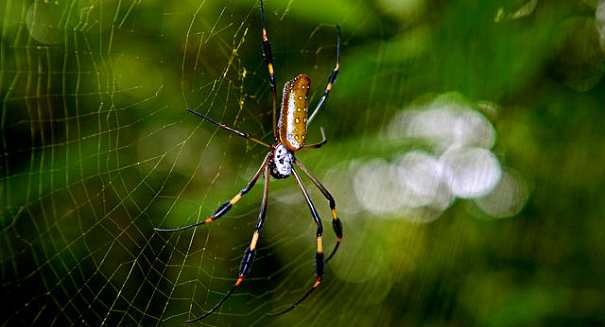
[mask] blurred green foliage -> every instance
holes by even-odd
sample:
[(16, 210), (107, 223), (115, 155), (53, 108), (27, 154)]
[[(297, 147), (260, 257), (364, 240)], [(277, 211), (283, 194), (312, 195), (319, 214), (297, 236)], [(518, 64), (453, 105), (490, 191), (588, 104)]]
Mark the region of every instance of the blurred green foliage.
[[(342, 29), (341, 72), (327, 103), (309, 129), (309, 140), (320, 140), (319, 126), (325, 127), (330, 142), (321, 149), (296, 155), (335, 194), (346, 232), (340, 252), (326, 268), (325, 283), (297, 309), (276, 319), (263, 316), (295, 301), (313, 282), (314, 225), (293, 180), (272, 181), (268, 215), (253, 273), (220, 311), (202, 322), (211, 325), (494, 325), (603, 325), (605, 302), (604, 206), (605, 182), (604, 84), (605, 56), (599, 26), (603, 26), (603, 1), (469, 0), (275, 1), (264, 3), (279, 85), (303, 71), (313, 79), (311, 97), (316, 104), (335, 61), (335, 23)], [(242, 249), (249, 243), (263, 187), (256, 187), (224, 219), (204, 227), (170, 235), (154, 233), (152, 227), (171, 228), (203, 220), (244, 185), (264, 157), (264, 150), (185, 112), (191, 107), (221, 122), (267, 140), (271, 138), (271, 98), (261, 48), (260, 6), (254, 1), (36, 1), (8, 0), (0, 4), (1, 27), (0, 66), (1, 123), (0, 179), (2, 296), (6, 301), (1, 321), (5, 325), (180, 325), (212, 307), (235, 281)], [(518, 171), (529, 184), (530, 196), (521, 213), (506, 219), (492, 219), (471, 201), (458, 199), (433, 222), (422, 224), (352, 208), (355, 194), (345, 185), (327, 177), (373, 159), (389, 161), (408, 150), (424, 146), (418, 141), (388, 139), (383, 135), (394, 117), (416, 102), (452, 91), (474, 102), (489, 101), (496, 109), (484, 113), (498, 132), (494, 151), (501, 163)], [(325, 221), (331, 215), (318, 191), (311, 194)], [(326, 222), (326, 249), (335, 242)]]

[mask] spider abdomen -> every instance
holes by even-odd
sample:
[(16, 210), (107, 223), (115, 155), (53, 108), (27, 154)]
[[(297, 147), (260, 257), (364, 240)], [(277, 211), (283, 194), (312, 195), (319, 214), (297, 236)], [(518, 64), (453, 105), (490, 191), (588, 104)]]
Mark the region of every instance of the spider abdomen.
[(279, 179), (287, 178), (291, 174), (292, 168), (292, 164), (294, 160), (294, 154), (289, 150), (282, 144), (276, 146), (273, 154), (273, 158), (269, 161), (269, 165), (271, 174), (274, 178)]
[(307, 108), (307, 102), (310, 85), (310, 79), (306, 74), (301, 74), (289, 81), (284, 85), (282, 103), (278, 125), (280, 141), (289, 151), (297, 151), (303, 146), (306, 136)]

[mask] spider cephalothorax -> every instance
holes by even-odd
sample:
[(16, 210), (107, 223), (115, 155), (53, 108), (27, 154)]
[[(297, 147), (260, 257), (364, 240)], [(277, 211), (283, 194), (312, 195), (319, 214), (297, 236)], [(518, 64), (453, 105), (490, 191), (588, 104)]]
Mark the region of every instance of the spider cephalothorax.
[[(206, 317), (212, 313), (224, 303), (249, 273), (256, 254), (256, 249), (261, 229), (264, 225), (269, 189), (269, 182), (272, 177), (276, 179), (283, 179), (293, 175), (295, 180), (303, 195), (316, 225), (317, 251), (315, 255), (315, 269), (316, 279), (312, 287), (296, 302), (285, 310), (269, 315), (277, 315), (282, 314), (292, 309), (304, 300), (323, 280), (324, 263), (328, 261), (336, 252), (342, 239), (342, 226), (336, 212), (336, 205), (334, 199), (324, 186), (295, 158), (294, 153), (300, 150), (318, 148), (326, 143), (324, 131), (321, 129), (323, 140), (317, 144), (305, 145), (307, 127), (326, 100), (339, 72), (340, 42), (340, 30), (337, 25), (336, 65), (329, 77), (327, 85), (323, 95), (311, 115), (307, 117), (308, 99), (310, 84), (310, 78), (302, 73), (284, 84), (282, 104), (279, 113), (279, 122), (276, 121), (277, 99), (272, 53), (265, 25), (264, 10), (262, 0), (260, 0), (263, 27), (263, 54), (268, 67), (273, 104), (273, 137), (275, 141), (273, 145), (217, 122), (191, 109), (189, 111), (201, 117), (226, 130), (270, 149), (266, 154), (260, 167), (246, 186), (230, 200), (224, 203), (206, 220), (184, 227), (173, 229), (154, 229), (161, 232), (171, 232), (183, 230), (211, 222), (225, 215), (255, 184), (262, 174), (265, 180), (263, 197), (257, 223), (249, 246), (245, 250), (240, 266), (238, 278), (234, 285), (222, 299), (204, 315), (186, 322), (193, 322)], [(328, 201), (331, 209), (333, 229), (337, 237), (337, 241), (330, 255), (325, 261), (322, 245), (322, 237), (323, 229), (321, 220), (296, 169), (303, 172), (321, 192)]]
[(290, 151), (282, 144), (278, 144), (273, 152), (272, 156), (269, 160), (269, 166), (271, 174), (274, 178), (279, 179), (283, 179), (289, 177), (291, 173), (292, 169), (292, 165), (294, 161), (294, 152)]

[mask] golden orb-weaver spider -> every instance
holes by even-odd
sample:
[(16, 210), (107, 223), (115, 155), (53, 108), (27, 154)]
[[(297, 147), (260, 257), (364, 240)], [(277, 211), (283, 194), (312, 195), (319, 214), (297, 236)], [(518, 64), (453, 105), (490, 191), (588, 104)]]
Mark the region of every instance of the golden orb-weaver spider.
[[(324, 263), (330, 260), (340, 245), (342, 238), (342, 226), (336, 212), (335, 202), (332, 196), (328, 191), (294, 156), (294, 152), (304, 149), (318, 148), (326, 143), (325, 133), (321, 127), (322, 141), (316, 144), (304, 145), (307, 127), (324, 104), (337, 77), (339, 70), (340, 48), (340, 30), (337, 25), (337, 48), (336, 65), (328, 79), (328, 83), (323, 96), (312, 113), (307, 120), (307, 99), (311, 82), (307, 75), (301, 74), (284, 84), (282, 103), (279, 120), (276, 123), (276, 86), (274, 74), (272, 53), (265, 22), (263, 2), (260, 0), (262, 23), (262, 33), (263, 55), (267, 64), (272, 95), (273, 117), (273, 131), (274, 143), (270, 144), (215, 121), (191, 109), (187, 110), (220, 127), (227, 131), (264, 146), (270, 149), (258, 170), (246, 186), (230, 200), (224, 203), (206, 220), (187, 226), (174, 229), (153, 229), (160, 232), (174, 232), (191, 228), (211, 222), (223, 216), (251, 189), (263, 173), (265, 180), (264, 191), (258, 219), (250, 244), (245, 251), (240, 265), (238, 278), (234, 285), (222, 299), (204, 315), (186, 322), (194, 322), (209, 316), (225, 302), (239, 285), (250, 271), (256, 252), (256, 247), (260, 232), (264, 224), (267, 204), (270, 178), (283, 179), (293, 175), (310, 209), (313, 218), (317, 226), (317, 251), (315, 255), (315, 268), (316, 280), (312, 287), (297, 301), (285, 310), (267, 315), (278, 315), (288, 312), (299, 304), (321, 283), (323, 276)], [(337, 243), (328, 258), (324, 260), (322, 245), (322, 237), (323, 229), (321, 220), (293, 164), (297, 166), (315, 185), (329, 202), (333, 218), (332, 225), (337, 238)]]

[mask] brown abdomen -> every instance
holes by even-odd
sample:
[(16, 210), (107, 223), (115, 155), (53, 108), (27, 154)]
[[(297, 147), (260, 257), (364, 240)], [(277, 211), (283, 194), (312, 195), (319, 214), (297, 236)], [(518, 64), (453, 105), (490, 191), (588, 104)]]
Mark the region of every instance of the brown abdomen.
[(289, 151), (296, 151), (303, 146), (306, 136), (307, 102), (310, 84), (310, 79), (306, 74), (301, 74), (289, 81), (284, 85), (282, 103), (278, 125), (280, 141)]

